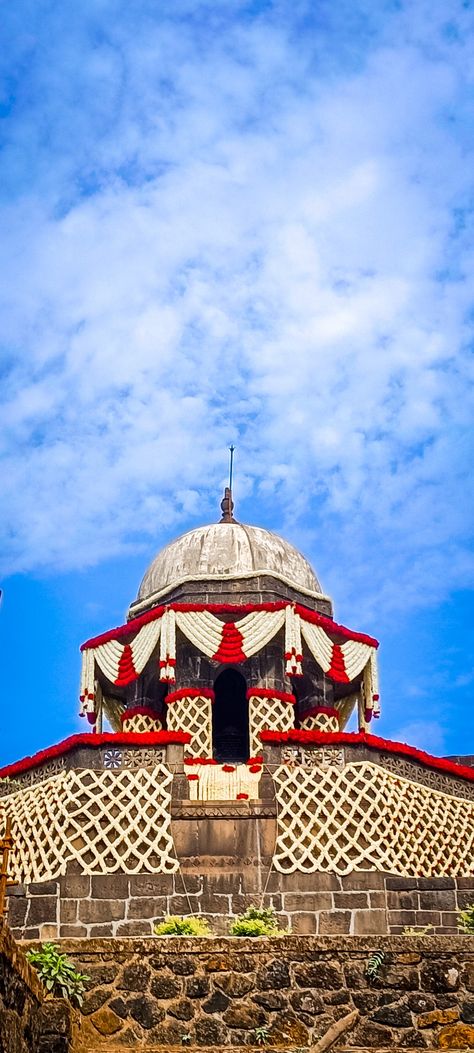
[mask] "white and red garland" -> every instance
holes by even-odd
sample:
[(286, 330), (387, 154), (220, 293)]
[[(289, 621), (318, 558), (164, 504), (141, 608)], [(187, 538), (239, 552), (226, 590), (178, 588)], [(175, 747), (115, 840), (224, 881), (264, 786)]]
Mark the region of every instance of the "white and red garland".
[[(292, 678), (303, 674), (302, 638), (313, 656), (327, 676), (338, 683), (350, 683), (363, 671), (364, 706), (367, 720), (380, 713), (376, 657), (377, 641), (339, 625), (325, 616), (307, 609), (298, 604), (269, 603), (253, 607), (235, 607), (180, 604), (157, 608), (121, 627), (84, 644), (80, 694), (82, 714), (92, 714), (95, 709), (95, 688), (96, 664), (108, 681), (117, 686), (126, 686), (138, 677), (160, 642), (159, 665), (160, 679), (172, 685), (175, 681), (177, 628), (200, 651), (216, 662), (238, 664), (260, 651), (284, 628), (285, 639), (284, 650), (286, 674)], [(242, 618), (224, 622), (219, 615), (242, 612), (246, 612)]]

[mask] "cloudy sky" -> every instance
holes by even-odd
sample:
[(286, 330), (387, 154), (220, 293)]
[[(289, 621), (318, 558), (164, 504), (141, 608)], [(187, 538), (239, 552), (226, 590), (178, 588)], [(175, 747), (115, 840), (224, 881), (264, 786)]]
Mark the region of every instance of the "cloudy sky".
[(77, 730), (78, 645), (85, 638), (120, 621), (156, 548), (181, 531), (215, 518), (227, 467), (227, 446), (235, 441), (237, 517), (281, 532), (306, 552), (335, 603), (337, 619), (380, 637), (384, 713), (377, 731), (440, 752), (474, 752), (472, 493), (471, 489), (473, 392), (474, 8), (461, 0), (239, 0), (91, 0), (67, 6), (56, 0), (19, 0), (3, 10), (1, 125), (1, 558), (4, 598), (1, 614), (4, 718), (0, 761), (14, 759)]

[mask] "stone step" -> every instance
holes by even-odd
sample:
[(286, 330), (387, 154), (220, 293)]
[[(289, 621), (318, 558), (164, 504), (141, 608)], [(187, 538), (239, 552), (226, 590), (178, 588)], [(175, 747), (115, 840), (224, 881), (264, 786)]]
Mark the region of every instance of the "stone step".
[[(247, 1053), (261, 1053), (265, 1051), (269, 1053), (304, 1053), (311, 1053), (311, 1047), (273, 1047), (268, 1045), (252, 1046), (246, 1045), (241, 1047), (235, 1046), (215, 1046), (209, 1047), (190, 1045), (169, 1046), (157, 1045), (139, 1045), (128, 1046), (121, 1045), (103, 1045), (86, 1048), (81, 1053), (137, 1053), (137, 1049), (142, 1053), (183, 1053), (183, 1049), (195, 1053), (233, 1053), (240, 1048)], [(367, 1047), (341, 1046), (337, 1044), (333, 1047), (336, 1053), (391, 1053), (399, 1046), (383, 1047)], [(419, 1047), (404, 1047), (403, 1053), (420, 1053)], [(423, 1053), (440, 1053), (439, 1048), (423, 1047)], [(452, 1048), (448, 1053), (463, 1053), (462, 1049)]]

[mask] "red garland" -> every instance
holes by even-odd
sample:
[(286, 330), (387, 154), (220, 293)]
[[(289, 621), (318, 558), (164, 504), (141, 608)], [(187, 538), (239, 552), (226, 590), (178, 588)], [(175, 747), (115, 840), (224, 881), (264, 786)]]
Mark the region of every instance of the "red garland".
[(198, 764), (207, 765), (217, 765), (218, 762), (212, 758), (203, 758), (189, 757), (184, 760), (184, 765), (194, 765)]
[(259, 773), (262, 769), (261, 765), (254, 764), (249, 766), (249, 771), (253, 774)]
[(234, 622), (223, 623), (222, 630), (222, 638), (217, 652), (212, 656), (214, 661), (226, 663), (238, 663), (245, 662), (247, 657), (243, 649), (243, 637), (241, 633), (237, 628)]
[(160, 715), (155, 710), (150, 707), (144, 706), (136, 706), (126, 710), (122, 713), (120, 718), (122, 723), (130, 718), (137, 716), (149, 716), (156, 720), (160, 720)]
[(339, 713), (337, 709), (333, 707), (322, 705), (317, 705), (301, 714), (301, 720), (305, 720), (309, 717), (315, 716), (321, 714), (323, 714), (332, 717), (336, 717), (339, 721)]
[[(205, 604), (179, 603), (156, 607), (122, 625), (107, 631), (95, 637), (91, 638), (81, 645), (81, 651), (96, 647), (113, 639), (119, 639), (135, 634), (140, 628), (162, 616), (166, 609), (184, 612), (195, 612), (208, 611), (215, 614), (238, 616), (242, 617), (247, 614), (256, 611), (278, 611), (290, 606), (285, 600), (260, 604)], [(311, 610), (300, 604), (295, 604), (295, 610), (304, 620), (325, 627), (329, 633), (337, 634), (346, 639), (351, 639), (366, 643), (376, 648), (378, 647), (378, 640), (366, 634), (353, 631), (344, 626), (337, 623), (327, 616)]]
[(166, 705), (184, 698), (190, 698), (203, 697), (209, 699), (212, 703), (215, 697), (215, 693), (212, 689), (202, 688), (203, 689), (195, 688), (182, 688), (168, 694), (165, 698)]
[(226, 764), (225, 763), (222, 767), (222, 771), (226, 772), (227, 773), (233, 772), (236, 770), (235, 766)]
[(248, 800), (248, 797), (249, 795), (245, 793), (240, 793), (236, 795), (236, 800)]
[(4, 778), (14, 776), (36, 767), (52, 759), (67, 753), (76, 748), (82, 747), (123, 746), (151, 746), (181, 744), (189, 744), (191, 740), (191, 734), (181, 731), (158, 731), (143, 733), (129, 732), (107, 733), (84, 733), (73, 735), (59, 743), (4, 767), (0, 769), (0, 778)]
[(248, 701), (252, 696), (264, 698), (272, 698), (286, 702), (292, 705), (296, 704), (296, 699), (295, 695), (268, 688), (260, 688), (249, 688), (245, 694)]
[(187, 776), (186, 776), (189, 781), (194, 781), (199, 779), (199, 775), (197, 774), (187, 774)]
[(270, 744), (281, 744), (292, 743), (296, 744), (335, 745), (364, 745), (371, 749), (397, 754), (415, 760), (424, 766), (436, 769), (474, 782), (474, 768), (458, 764), (444, 758), (437, 758), (427, 753), (409, 745), (385, 739), (362, 732), (355, 733), (341, 732), (324, 732), (300, 729), (292, 729), (286, 732), (262, 731), (259, 734), (261, 741)]
[(247, 765), (258, 764), (260, 765), (263, 764), (264, 760), (263, 756), (255, 756), (257, 757), (252, 757), (248, 759), (246, 763)]
[(326, 675), (337, 682), (349, 683), (350, 681), (345, 668), (344, 656), (340, 646), (334, 642), (332, 650), (331, 664)]

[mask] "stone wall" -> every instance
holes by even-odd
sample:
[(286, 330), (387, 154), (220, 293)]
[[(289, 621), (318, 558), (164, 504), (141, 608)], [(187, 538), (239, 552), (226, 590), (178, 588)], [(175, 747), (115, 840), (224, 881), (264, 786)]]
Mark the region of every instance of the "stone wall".
[[(324, 873), (283, 875), (271, 870), (264, 856), (260, 865), (243, 847), (242, 857), (222, 856), (218, 867), (215, 858), (201, 855), (194, 867), (183, 868), (174, 875), (137, 874), (83, 875), (71, 868), (57, 881), (41, 882), (14, 888), (9, 899), (9, 924), (18, 938), (47, 940), (59, 937), (129, 936), (152, 935), (154, 922), (166, 914), (201, 914), (208, 919), (214, 933), (225, 935), (230, 920), (251, 905), (273, 906), (283, 926), (298, 934), (366, 934), (401, 933), (406, 926), (430, 926), (436, 934), (457, 934), (457, 914), (474, 900), (474, 878), (405, 878), (373, 872), (357, 872), (344, 876)], [(219, 837), (219, 827), (212, 824), (213, 836)]]
[(40, 1008), (45, 995), (34, 971), (27, 961), (22, 951), (17, 947), (7, 926), (0, 919), (0, 1050), (4, 1053), (31, 1053), (39, 1048), (40, 1026)]
[[(269, 939), (186, 939), (182, 938), (63, 940), (61, 947), (91, 979), (84, 1006), (79, 1048), (88, 1049), (159, 1046), (255, 1046), (259, 1028), (264, 1028), (265, 1045), (288, 1049), (313, 1044), (334, 1022), (355, 1008), (361, 1012), (356, 1028), (343, 1038), (344, 1048), (464, 1049), (474, 1047), (474, 940), (470, 937), (329, 937), (294, 936)], [(364, 971), (369, 957), (376, 950), (385, 954), (376, 979), (369, 982)]]

